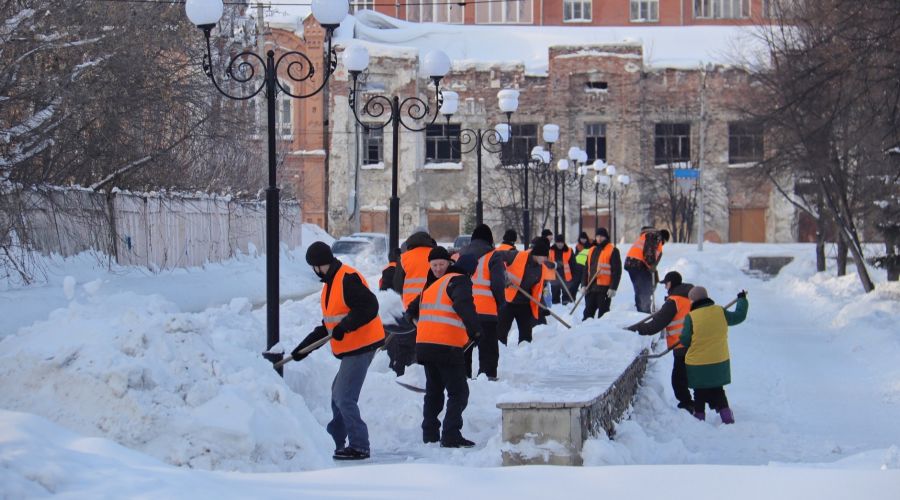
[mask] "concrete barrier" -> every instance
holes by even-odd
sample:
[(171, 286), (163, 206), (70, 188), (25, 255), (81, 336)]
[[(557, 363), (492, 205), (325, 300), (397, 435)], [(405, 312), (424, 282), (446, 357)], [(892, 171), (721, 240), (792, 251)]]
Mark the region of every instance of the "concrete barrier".
[(502, 435), (504, 442), (512, 445), (503, 451), (503, 465), (549, 464), (554, 465), (583, 465), (581, 453), (584, 441), (604, 431), (612, 439), (615, 423), (622, 418), (630, 405), (645, 372), (648, 359), (638, 355), (607, 388), (593, 399), (573, 402), (504, 402), (497, 405), (502, 411)]
[(789, 256), (748, 256), (749, 264), (749, 269), (750, 273), (761, 275), (761, 277), (772, 277), (777, 276), (781, 269), (788, 264), (793, 261), (793, 257)]

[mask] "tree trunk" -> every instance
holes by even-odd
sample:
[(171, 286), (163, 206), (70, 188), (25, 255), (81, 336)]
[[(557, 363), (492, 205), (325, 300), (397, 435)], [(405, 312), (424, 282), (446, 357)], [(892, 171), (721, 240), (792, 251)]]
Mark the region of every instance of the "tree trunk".
[[(822, 272), (826, 271), (825, 236), (824, 216), (820, 215), (816, 219), (816, 266), (817, 272)], [(818, 208), (821, 212), (821, 207)]]
[(887, 272), (887, 281), (896, 281), (900, 280), (900, 255), (898, 255), (897, 250), (900, 245), (900, 239), (896, 233), (897, 232), (885, 232), (885, 243), (886, 251), (885, 264), (884, 266)]
[(846, 238), (842, 235), (839, 235), (837, 243), (837, 276), (845, 276), (847, 272), (847, 268), (848, 246), (846, 242)]

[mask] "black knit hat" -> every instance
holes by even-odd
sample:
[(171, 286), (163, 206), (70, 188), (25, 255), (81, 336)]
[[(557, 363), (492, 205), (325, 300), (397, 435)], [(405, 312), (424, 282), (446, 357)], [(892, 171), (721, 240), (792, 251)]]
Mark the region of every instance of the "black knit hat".
[(471, 240), (481, 240), (486, 242), (493, 246), (494, 241), (492, 232), (489, 226), (485, 224), (481, 224), (476, 226), (471, 236)]
[(549, 229), (544, 229), (541, 234), (541, 238), (542, 237), (546, 238), (548, 236), (552, 236), (553, 234), (553, 232)]
[(441, 246), (436, 246), (429, 251), (428, 261), (436, 260), (451, 260), (450, 255), (447, 249)]
[(549, 256), (549, 244), (544, 237), (540, 237), (542, 238), (537, 238), (533, 241), (531, 251), (531, 256), (541, 256), (545, 257)]
[(512, 229), (507, 229), (509, 230), (506, 230), (503, 236), (503, 242), (511, 243), (515, 243), (517, 241), (518, 235), (516, 231)]
[(670, 238), (670, 233), (667, 229), (663, 229), (661, 230), (660, 231), (660, 235), (662, 239), (664, 242), (668, 242)]
[(609, 233), (607, 229), (603, 227), (600, 227), (596, 229), (595, 236), (603, 236), (607, 239), (609, 239)]
[(664, 277), (661, 283), (670, 283), (673, 287), (681, 284), (683, 279), (681, 275), (676, 271), (669, 271)]
[(579, 236), (579, 240), (583, 240), (581, 239), (587, 240), (589, 241), (590, 239), (587, 234), (586, 232), (581, 232), (581, 234)]
[(334, 257), (330, 248), (326, 243), (319, 241), (315, 241), (308, 249), (306, 255), (306, 261), (311, 266), (322, 266), (331, 264), (334, 259)]
[(565, 242), (565, 237), (561, 234), (557, 234), (555, 237), (554, 241), (557, 242)]

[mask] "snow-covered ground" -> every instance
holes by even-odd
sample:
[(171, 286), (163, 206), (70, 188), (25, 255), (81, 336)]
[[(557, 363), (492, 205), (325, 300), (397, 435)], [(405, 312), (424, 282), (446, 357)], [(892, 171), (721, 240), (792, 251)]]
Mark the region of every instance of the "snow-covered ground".
[[(585, 443), (585, 462), (593, 468), (541, 467), (501, 468), (500, 401), (522, 398), (581, 397), (607, 382), (606, 376), (649, 342), (620, 328), (642, 316), (634, 311), (631, 284), (625, 275), (609, 316), (583, 324), (560, 306), (554, 310), (576, 324), (571, 331), (554, 322), (536, 329), (534, 344), (501, 346), (500, 382), (473, 380), (463, 433), (478, 444), (473, 450), (449, 450), (421, 443), (421, 397), (396, 385), (385, 353), (377, 354), (362, 392), (361, 407), (371, 434), (373, 459), (349, 474), (331, 460), (332, 442), (323, 428), (330, 418), (329, 386), (338, 364), (325, 347), (300, 363), (287, 364), (283, 381), (259, 354), (265, 347), (265, 310), (253, 306), (265, 298), (264, 257), (248, 256), (200, 269), (153, 275), (133, 269), (104, 270), (88, 257), (57, 261), (49, 269), (49, 285), (4, 289), (0, 309), (0, 498), (28, 498), (57, 494), (70, 497), (245, 498), (283, 493), (304, 498), (389, 497), (540, 498), (571, 494), (685, 498), (900, 498), (900, 307), (900, 287), (876, 271), (877, 291), (864, 296), (854, 275), (837, 278), (831, 273), (815, 274), (811, 245), (708, 245), (701, 254), (691, 245), (667, 245), (661, 271), (679, 270), (688, 281), (708, 287), (713, 298), (724, 304), (745, 287), (751, 302), (748, 320), (730, 331), (734, 383), (726, 388), (738, 423), (724, 427), (715, 415), (700, 423), (676, 407), (669, 385), (671, 356), (653, 361), (627, 420), (618, 425), (616, 439), (596, 438)], [(282, 278), (282, 345), (289, 351), (320, 319), (316, 279), (305, 264), (302, 250), (282, 253)], [(790, 255), (796, 257), (775, 280), (763, 281), (744, 274), (748, 255)], [(396, 295), (378, 293), (385, 320), (400, 307)], [(360, 265), (373, 287), (381, 269)], [(422, 374), (415, 369), (404, 378), (419, 382)]]

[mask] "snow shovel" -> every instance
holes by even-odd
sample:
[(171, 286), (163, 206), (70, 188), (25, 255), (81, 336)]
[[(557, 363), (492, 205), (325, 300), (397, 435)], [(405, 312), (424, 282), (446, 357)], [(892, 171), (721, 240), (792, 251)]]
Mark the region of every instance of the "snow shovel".
[(598, 268), (593, 275), (589, 281), (586, 282), (589, 283), (585, 287), (581, 295), (574, 305), (569, 314), (574, 314), (575, 311), (580, 303), (584, 298), (586, 294), (588, 289), (594, 281), (599, 273), (600, 269), (599, 263)]
[[(426, 390), (422, 388), (398, 380), (394, 380), (397, 384), (404, 388), (414, 392), (423, 394), (426, 393)], [(464, 349), (464, 353), (465, 352), (472, 348), (476, 341), (474, 340), (470, 340), (463, 349)]]
[[(320, 347), (333, 338), (329, 333), (329, 335), (319, 340), (308, 346), (300, 351), (300, 354), (307, 354)], [(274, 368), (279, 369), (281, 368), (286, 364), (294, 360), (289, 354), (287, 357), (275, 363)]]
[(534, 303), (546, 311), (558, 321), (569, 329), (573, 328), (569, 324), (545, 305), (539, 301), (533, 298), (530, 293), (527, 292), (519, 286), (514, 283), (510, 282), (508, 286), (511, 286), (526, 296)]
[[(656, 354), (647, 354), (638, 356), (642, 358), (653, 359), (660, 358), (668, 354), (668, 353), (681, 346), (681, 344), (679, 343), (675, 345), (660, 353)], [(723, 309), (728, 309), (736, 303), (738, 299), (736, 298), (730, 302), (723, 307)], [(648, 316), (648, 317), (632, 326), (636, 326), (646, 322), (652, 318), (652, 315)]]
[(385, 332), (389, 332), (382, 346), (377, 349), (375, 353), (385, 350), (393, 339), (397, 336), (408, 335), (416, 332), (416, 325), (414, 324), (410, 327), (404, 328), (399, 325), (384, 325)]
[(567, 284), (563, 279), (559, 272), (558, 268), (554, 268), (557, 278), (561, 286), (572, 302), (576, 301), (575, 300), (568, 288)]

